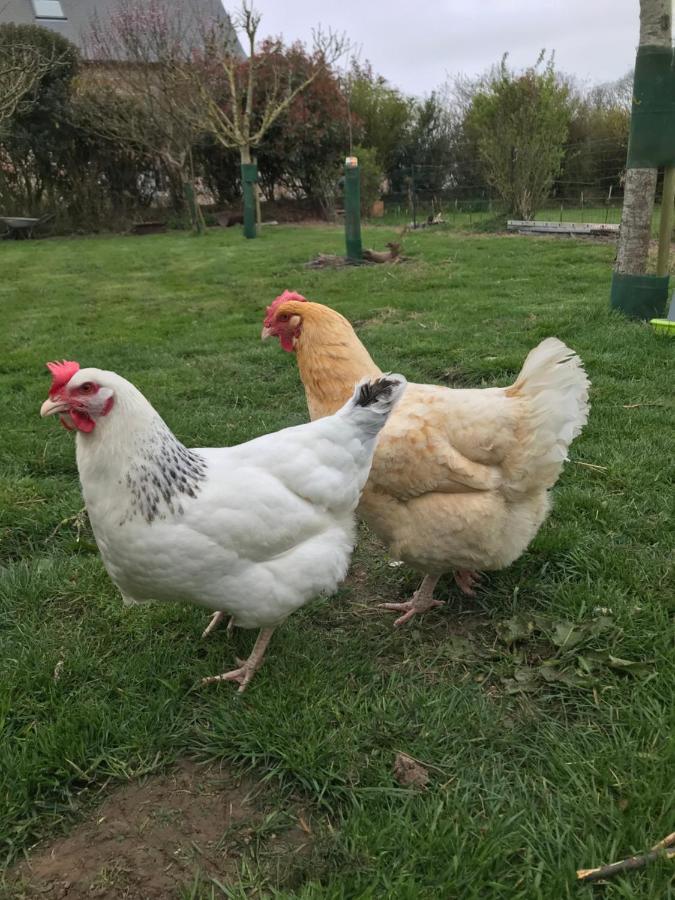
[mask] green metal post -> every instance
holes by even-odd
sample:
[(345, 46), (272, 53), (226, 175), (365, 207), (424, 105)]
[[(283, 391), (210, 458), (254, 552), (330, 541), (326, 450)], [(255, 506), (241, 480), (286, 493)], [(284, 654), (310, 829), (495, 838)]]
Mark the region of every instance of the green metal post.
[(257, 181), (257, 165), (254, 163), (241, 163), (241, 169), (244, 205), (244, 236), (249, 239), (256, 238), (256, 212), (255, 193), (254, 186)]
[(355, 262), (361, 262), (363, 258), (360, 225), (360, 170), (358, 165), (352, 165), (346, 164), (344, 171), (345, 211), (345, 230), (347, 258)]

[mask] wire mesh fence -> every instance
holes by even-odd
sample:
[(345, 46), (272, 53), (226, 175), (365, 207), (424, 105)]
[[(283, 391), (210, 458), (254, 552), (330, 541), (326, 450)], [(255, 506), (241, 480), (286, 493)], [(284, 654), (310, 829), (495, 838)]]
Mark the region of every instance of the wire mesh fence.
[[(405, 222), (418, 226), (439, 216), (448, 224), (464, 224), (475, 225), (507, 217), (508, 211), (504, 203), (497, 198), (481, 195), (461, 198), (452, 196), (452, 192), (419, 192), (413, 197), (401, 192), (397, 193), (391, 192), (384, 195), (384, 218), (388, 221)], [(606, 224), (620, 224), (622, 196), (614, 195), (609, 202), (592, 195), (580, 194), (578, 198), (548, 198), (535, 215), (535, 219), (556, 222), (572, 222)]]
[[(488, 183), (476, 154), (443, 165), (415, 163), (397, 172), (384, 196), (384, 216), (388, 221), (403, 222), (419, 225), (438, 215), (448, 224), (475, 226), (507, 217), (508, 211), (495, 190)], [(538, 220), (603, 224), (620, 224), (626, 156), (626, 137), (619, 135), (615, 137), (570, 142), (565, 145), (561, 171), (552, 184), (550, 195), (540, 205), (534, 217)]]

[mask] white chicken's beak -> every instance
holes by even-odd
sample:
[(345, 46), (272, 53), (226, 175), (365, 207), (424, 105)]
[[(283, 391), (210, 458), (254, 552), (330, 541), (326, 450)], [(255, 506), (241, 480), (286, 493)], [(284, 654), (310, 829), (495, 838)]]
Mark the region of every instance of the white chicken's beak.
[(273, 335), (271, 328), (264, 326), (261, 333), (261, 340), (265, 340), (269, 338), (269, 337)]
[(44, 418), (45, 417), (59, 413), (65, 413), (68, 409), (68, 405), (63, 401), (54, 401), (48, 398), (42, 405), (40, 409), (40, 416)]

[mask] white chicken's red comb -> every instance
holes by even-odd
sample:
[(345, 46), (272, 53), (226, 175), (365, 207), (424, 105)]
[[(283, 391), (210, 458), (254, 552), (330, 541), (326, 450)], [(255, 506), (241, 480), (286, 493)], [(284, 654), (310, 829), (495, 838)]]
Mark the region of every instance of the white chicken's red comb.
[(280, 305), (289, 301), (308, 302), (305, 297), (296, 292), (286, 290), (280, 295), (266, 308), (265, 325), (271, 324), (271, 319), (274, 314)]
[(52, 383), (49, 392), (49, 396), (51, 397), (67, 384), (74, 375), (80, 368), (79, 362), (62, 360), (61, 362), (50, 362), (45, 365), (52, 374)]

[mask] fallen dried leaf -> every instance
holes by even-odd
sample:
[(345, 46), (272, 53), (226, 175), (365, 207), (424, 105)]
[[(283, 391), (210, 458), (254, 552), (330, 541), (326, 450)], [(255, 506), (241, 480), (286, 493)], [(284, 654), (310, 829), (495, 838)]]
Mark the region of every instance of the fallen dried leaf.
[(414, 759), (406, 754), (399, 752), (395, 758), (393, 770), (395, 779), (403, 786), (409, 786), (421, 788), (425, 788), (429, 780), (429, 775), (427, 769), (425, 768)]

